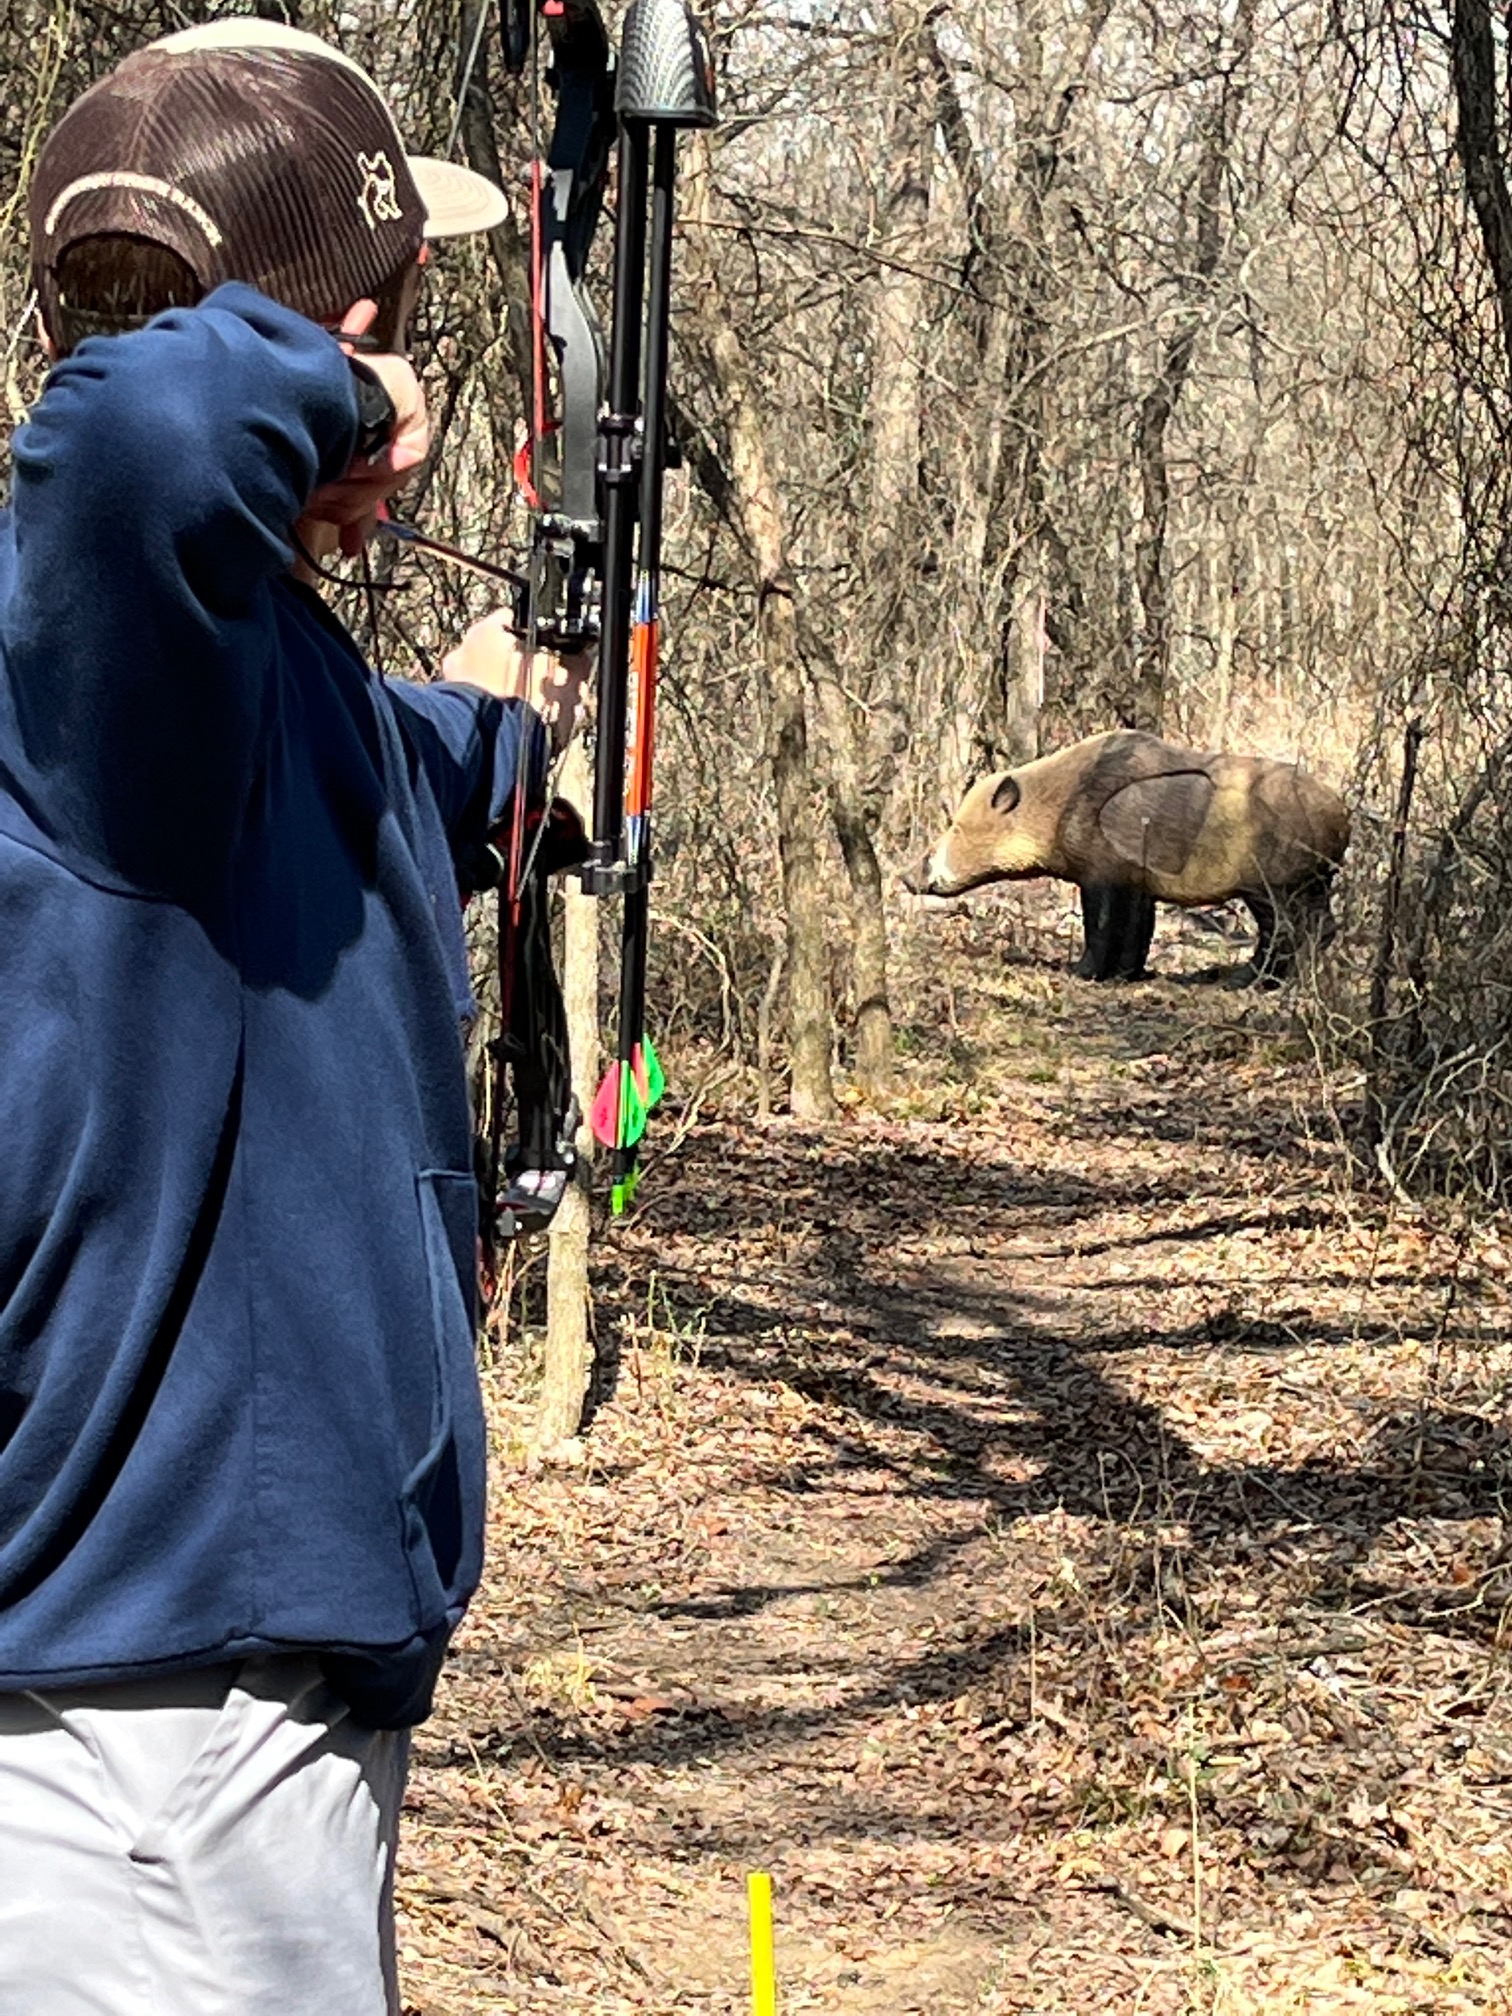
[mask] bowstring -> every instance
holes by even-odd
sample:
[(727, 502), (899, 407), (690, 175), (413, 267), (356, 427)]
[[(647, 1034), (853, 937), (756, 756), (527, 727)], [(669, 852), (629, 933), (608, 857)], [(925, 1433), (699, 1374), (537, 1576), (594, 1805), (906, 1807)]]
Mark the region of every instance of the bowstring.
[(453, 119), (444, 152), (447, 159), (451, 158), (459, 140), (465, 112), (466, 101), (476, 67), (488, 18), (487, 0), (479, 0), (474, 31), (459, 78)]
[[(551, 760), (549, 734), (542, 814), (528, 852), (525, 847), (525, 824), (532, 736), (522, 731), (517, 738), (509, 855), (498, 923), (502, 953), (506, 948), (505, 907), (508, 911), (507, 958), (500, 958), (500, 1034), (490, 1145), (492, 1203), (496, 1208), (502, 1164), (505, 1053), (512, 1035), (519, 962), (524, 956), (522, 921), (525, 886), (536, 865), (547, 832), (549, 803), (556, 766)], [(541, 153), (540, 12), (533, 6), (530, 15), (530, 59), (529, 128), (531, 148), (529, 314), (531, 366), (530, 486), (539, 510), (546, 389), (544, 381), (545, 340), (541, 325), (545, 311), (546, 285), (542, 209), (546, 185)], [(527, 677), (532, 673), (539, 648), (539, 555), (527, 572), (524, 647)]]
[(360, 576), (371, 641), (372, 667), (380, 678), (387, 678), (379, 621), (378, 585), (373, 575), (368, 550), (364, 544), (360, 557)]

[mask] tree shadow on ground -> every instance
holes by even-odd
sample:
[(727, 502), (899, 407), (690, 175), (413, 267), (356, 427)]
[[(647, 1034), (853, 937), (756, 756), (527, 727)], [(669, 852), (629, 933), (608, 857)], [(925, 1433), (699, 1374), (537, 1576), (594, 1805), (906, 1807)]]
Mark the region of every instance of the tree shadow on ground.
[[(741, 1627), (804, 1595), (930, 1589), (989, 1525), (1006, 1534), (1048, 1513), (1091, 1522), (1126, 1570), (1122, 1615), (1106, 1635), (1125, 1645), (1154, 1630), (1168, 1611), (1161, 1573), (1194, 1587), (1250, 1558), (1261, 1568), (1305, 1546), (1311, 1583), (1291, 1622), (1303, 1635), (1365, 1603), (1375, 1616), (1487, 1647), (1500, 1629), (1497, 1607), (1429, 1575), (1407, 1591), (1368, 1578), (1361, 1551), (1400, 1520), (1467, 1522), (1502, 1512), (1512, 1485), (1512, 1434), (1470, 1411), (1430, 1406), (1379, 1415), (1354, 1454), (1286, 1461), (1214, 1461), (1200, 1454), (1166, 1408), (1125, 1389), (1105, 1367), (1123, 1355), (1267, 1357), (1401, 1340), (1400, 1325), (1315, 1312), (1299, 1282), (1295, 1304), (1248, 1317), (1230, 1306), (1159, 1327), (1086, 1324), (1089, 1295), (1161, 1283), (1157, 1275), (1080, 1283), (1071, 1299), (1036, 1267), (1248, 1232), (1319, 1231), (1338, 1211), (1319, 1195), (1266, 1205), (1214, 1178), (1085, 1175), (1018, 1164), (1008, 1154), (989, 1167), (907, 1139), (783, 1136), (779, 1184), (764, 1137), (720, 1130), (715, 1168), (696, 1163), (659, 1191), (638, 1232), (655, 1264), (631, 1267), (623, 1285), (630, 1306), (658, 1305), (673, 1331), (701, 1335), (700, 1365), (725, 1377), (786, 1386), (822, 1408), (795, 1456), (757, 1468), (751, 1484), (799, 1502), (843, 1484), (850, 1496), (975, 1509), (975, 1519), (951, 1519), (889, 1563), (837, 1581), (758, 1575), (646, 1603), (645, 1616), (666, 1625)], [(708, 1706), (609, 1738), (616, 1759), (649, 1758), (668, 1765), (784, 1745), (801, 1732), (857, 1723), (883, 1703), (944, 1698), (986, 1674), (1000, 1687), (1032, 1641), (1044, 1642), (1085, 1611), (1054, 1596), (1008, 1627), (981, 1629), (892, 1662), (842, 1702), (734, 1716)], [(1422, 1334), (1451, 1344), (1474, 1296), (1465, 1282), (1435, 1303), (1423, 1281)], [(717, 1228), (726, 1240), (717, 1268), (682, 1264), (665, 1249), (672, 1237), (697, 1240)], [(580, 1736), (545, 1719), (528, 1739), (551, 1755), (569, 1755)], [(1129, 1559), (1154, 1545), (1165, 1565), (1143, 1586)], [(1151, 1204), (1193, 1211), (1183, 1222), (1148, 1222)], [(1085, 1241), (1067, 1235), (1080, 1222), (1098, 1229)], [(1107, 1220), (1123, 1211), (1132, 1221), (1115, 1234)]]

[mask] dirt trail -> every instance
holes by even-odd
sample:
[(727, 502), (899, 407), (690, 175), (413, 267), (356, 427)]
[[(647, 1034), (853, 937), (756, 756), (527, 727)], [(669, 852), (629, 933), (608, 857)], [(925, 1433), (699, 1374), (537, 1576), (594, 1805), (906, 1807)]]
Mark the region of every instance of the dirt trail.
[(1076, 985), (1048, 960), (1005, 960), (992, 920), (939, 918), (919, 930), (904, 1033), (909, 1063), (890, 1119), (855, 1119), (825, 1138), (705, 1117), (648, 1177), (644, 1209), (602, 1249), (602, 1334), (618, 1356), (579, 1471), (523, 1471), (519, 1367), (507, 1353), (490, 1377), (498, 1453), (490, 1584), (467, 1627), (436, 1718), (419, 1736), (401, 1891), (406, 1993), (425, 2016), (490, 2012), (745, 2011), (744, 1880), (752, 1867), (774, 1874), (783, 2011), (900, 2016), (1047, 2011), (1512, 2010), (1512, 1451), (1507, 1422), (1512, 1245), (1340, 1195), (1334, 1137), (1285, 1002), (1169, 981), (1116, 994)]

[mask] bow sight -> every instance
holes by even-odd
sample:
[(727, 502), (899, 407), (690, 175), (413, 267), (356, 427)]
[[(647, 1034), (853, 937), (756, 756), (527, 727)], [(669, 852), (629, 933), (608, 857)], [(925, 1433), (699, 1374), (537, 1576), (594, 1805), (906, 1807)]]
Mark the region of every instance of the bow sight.
[[(545, 48), (557, 115), (545, 157), (532, 165), (530, 278), (532, 413), (515, 473), (533, 525), (515, 619), (526, 642), (566, 653), (599, 641), (593, 835), (579, 869), (585, 892), (624, 898), (617, 1060), (603, 1080), (591, 1114), (595, 1136), (613, 1152), (612, 1203), (618, 1212), (635, 1192), (638, 1143), (664, 1082), (645, 1024), (654, 715), (659, 657), (662, 500), (667, 458), (667, 384), (676, 138), (680, 131), (715, 123), (712, 67), (701, 27), (683, 0), (634, 0), (625, 19), (617, 67), (594, 0), (504, 0), (505, 61), (516, 75)], [(526, 881), (545, 871), (539, 848), (524, 854), (523, 791), (519, 790), (500, 934), (501, 992), (505, 1005), (503, 1056), (513, 1063), (517, 1095), (532, 1075), (543, 1036), (512, 1015)], [(585, 286), (589, 248), (603, 208), (611, 150), (617, 163), (613, 295), (607, 378), (601, 325)], [(556, 1166), (571, 1161), (567, 1095), (557, 1068)], [(500, 1204), (518, 1228), (545, 1222), (507, 1191)], [(533, 1128), (519, 1096), (526, 1161)], [(535, 956), (550, 955), (538, 925)]]

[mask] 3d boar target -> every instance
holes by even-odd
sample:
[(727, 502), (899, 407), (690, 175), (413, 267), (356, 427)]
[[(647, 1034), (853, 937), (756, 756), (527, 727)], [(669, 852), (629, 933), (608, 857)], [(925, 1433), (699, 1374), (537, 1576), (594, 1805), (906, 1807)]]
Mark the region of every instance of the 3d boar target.
[(1081, 741), (1048, 757), (977, 780), (908, 885), (920, 893), (954, 895), (997, 880), (1055, 876), (1080, 888), (1088, 942), (1077, 972), (1092, 979), (1135, 978), (1143, 971), (1157, 900), (1187, 907), (1240, 899), (1252, 911), (1259, 933), (1253, 960), (1256, 977), (1279, 981), (1290, 974), (1301, 946), (1331, 933), (1330, 886), (1349, 839), (1349, 816), (1338, 794), (1294, 765), (1268, 759), (1191, 751), (1135, 731), (1116, 731)]

